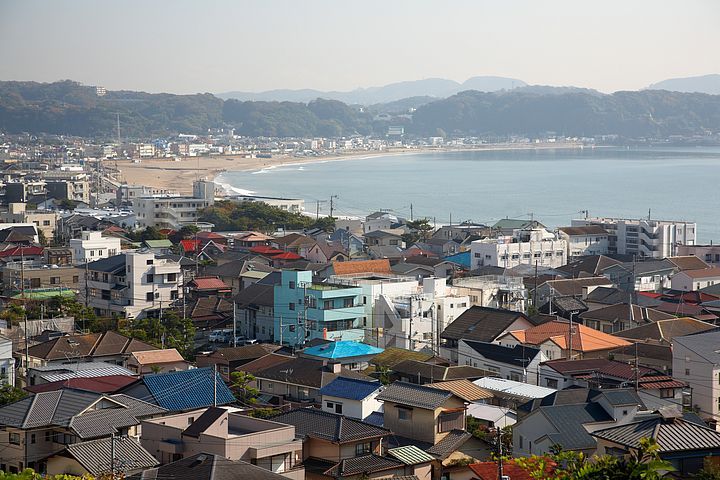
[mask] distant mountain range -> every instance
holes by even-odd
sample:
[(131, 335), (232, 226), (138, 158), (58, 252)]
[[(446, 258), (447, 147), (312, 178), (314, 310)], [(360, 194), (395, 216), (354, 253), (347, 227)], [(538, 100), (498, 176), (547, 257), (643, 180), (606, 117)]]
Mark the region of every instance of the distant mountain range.
[(280, 89), (255, 93), (236, 91), (216, 94), (217, 97), (224, 99), (234, 99), (244, 101), (278, 101), (307, 102), (319, 98), (340, 101), (347, 104), (369, 105), (392, 102), (410, 97), (422, 97), (445, 98), (464, 90), (474, 90), (486, 92), (494, 92), (528, 86), (523, 80), (494, 76), (477, 76), (460, 83), (453, 80), (438, 78), (399, 82), (377, 87), (361, 88), (351, 91), (323, 91), (311, 89)]
[(663, 90), (692, 93), (704, 93), (714, 95), (720, 95), (720, 74), (712, 74), (708, 75), (680, 78), (667, 79), (649, 86), (648, 89), (655, 90)]

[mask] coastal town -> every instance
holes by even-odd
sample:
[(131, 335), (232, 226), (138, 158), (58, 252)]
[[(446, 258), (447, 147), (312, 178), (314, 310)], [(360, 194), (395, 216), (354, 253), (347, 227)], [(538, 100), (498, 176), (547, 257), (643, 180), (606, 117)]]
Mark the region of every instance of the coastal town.
[(440, 480), (560, 478), (569, 460), (651, 458), (669, 475), (684, 479), (713, 467), (720, 453), (720, 357), (720, 246), (697, 240), (704, 225), (682, 218), (620, 218), (584, 211), (566, 225), (554, 226), (538, 215), (499, 219), (492, 223), (438, 223), (418, 212), (408, 218), (388, 210), (369, 211), (363, 216), (333, 215), (332, 195), (323, 209), (300, 198), (266, 197), (234, 192), (213, 181), (225, 170), (256, 170), (290, 163), (436, 148), (593, 148), (596, 138), (514, 138), (497, 145), (471, 139), (334, 138), (288, 139), (237, 137), (230, 131), (204, 137), (178, 136), (171, 141), (98, 143), (80, 138), (7, 136), (0, 150), (3, 166), (0, 219), (0, 367), (0, 471), (136, 479), (164, 478), (288, 480)]

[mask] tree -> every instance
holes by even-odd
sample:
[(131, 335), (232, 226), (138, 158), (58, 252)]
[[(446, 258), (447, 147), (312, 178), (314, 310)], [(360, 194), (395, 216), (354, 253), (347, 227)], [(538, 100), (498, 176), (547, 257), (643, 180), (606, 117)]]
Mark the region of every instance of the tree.
[(389, 367), (385, 365), (378, 365), (376, 368), (376, 372), (379, 374), (379, 378), (380, 382), (384, 385), (388, 385), (390, 382), (390, 375), (391, 371)]
[(230, 388), (238, 402), (246, 405), (255, 403), (260, 391), (256, 388), (249, 385), (256, 380), (252, 374), (240, 371), (235, 371), (230, 374), (230, 382), (231, 380)]
[(175, 348), (185, 359), (189, 360), (193, 358), (194, 342), (196, 330), (192, 320), (186, 318), (182, 318), (173, 310), (165, 310), (163, 314), (162, 318), (146, 317), (139, 320), (134, 320), (125, 327), (120, 329), (121, 334), (144, 341), (160, 347), (164, 344), (165, 348)]
[(26, 469), (19, 473), (11, 473), (3, 471), (0, 471), (0, 480), (93, 480), (93, 477), (89, 475), (77, 476), (65, 474), (49, 475), (42, 475), (31, 469)]
[(48, 241), (42, 229), (37, 229), (39, 243), (43, 246), (47, 246), (48, 245)]
[(6, 405), (15, 402), (24, 398), (28, 395), (28, 392), (20, 388), (6, 384), (2, 384), (0, 387), (0, 406)]
[(434, 229), (427, 219), (419, 219), (417, 220), (407, 222), (406, 225), (410, 230), (410, 232), (402, 235), (402, 239), (408, 247), (413, 244), (421, 240), (428, 240), (430, 232)]
[(16, 303), (12, 303), (7, 305), (4, 310), (0, 314), (0, 319), (7, 321), (10, 326), (18, 325), (24, 320), (25, 312), (24, 308), (20, 304)]

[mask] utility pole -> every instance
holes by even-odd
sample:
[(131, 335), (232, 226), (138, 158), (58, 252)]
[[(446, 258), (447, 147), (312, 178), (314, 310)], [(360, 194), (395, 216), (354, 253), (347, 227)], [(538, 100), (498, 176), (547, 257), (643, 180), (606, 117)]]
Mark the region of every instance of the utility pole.
[(115, 434), (111, 432), (110, 437), (110, 474), (112, 479), (116, 478), (115, 477)]
[(411, 202), (410, 207), (410, 219), (411, 221), (415, 220), (413, 218), (413, 205)]
[(89, 264), (87, 258), (85, 258), (85, 305), (86, 309), (88, 307), (89, 297), (89, 283), (88, 285), (89, 277)]
[(279, 324), (279, 341), (281, 348), (283, 344), (283, 332), (282, 315), (280, 315)]
[(503, 455), (502, 448), (502, 431), (499, 426), (496, 426), (497, 432), (498, 456), (498, 480), (502, 480), (504, 476), (503, 462), (502, 455)]
[(538, 262), (536, 259), (535, 264), (535, 271), (534, 282), (533, 301), (533, 305), (536, 309), (538, 308), (537, 303), (537, 298), (538, 276)]
[(217, 364), (213, 364), (213, 406), (217, 408)]
[(638, 353), (638, 343), (636, 340), (635, 345), (634, 359), (635, 381), (635, 391), (638, 392), (639, 390), (639, 367), (638, 362), (639, 364)]
[(233, 346), (237, 348), (237, 326), (236, 319), (237, 321), (236, 312), (236, 304), (233, 298)]
[[(319, 218), (320, 204), (325, 203), (327, 202), (324, 200), (316, 200), (316, 220), (320, 219)], [(332, 216), (332, 211), (331, 214), (330, 216)], [(331, 199), (332, 201), (332, 198)]]
[(330, 198), (330, 215), (331, 219), (333, 217), (334, 205), (334, 199), (338, 199), (340, 197), (337, 195), (331, 195)]

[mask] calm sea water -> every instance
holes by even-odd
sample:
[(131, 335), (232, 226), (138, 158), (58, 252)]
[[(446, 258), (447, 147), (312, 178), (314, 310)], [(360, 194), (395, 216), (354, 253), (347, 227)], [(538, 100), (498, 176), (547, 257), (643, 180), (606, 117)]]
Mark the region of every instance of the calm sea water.
[(530, 214), (549, 227), (569, 225), (572, 218), (581, 218), (581, 210), (588, 210), (591, 216), (647, 217), (649, 209), (653, 219), (697, 221), (699, 242), (720, 241), (720, 148), (711, 147), (689, 148), (616, 148), (456, 152), (387, 156), (374, 158), (281, 167), (251, 172), (225, 172), (215, 182), (260, 195), (302, 198), (306, 200), (306, 210), (315, 213), (317, 199), (322, 201), (320, 214), (329, 214), (329, 197), (335, 194), (335, 215), (361, 216), (383, 208), (409, 219), (412, 202), (414, 217), (427, 217), (439, 224), (456, 223), (466, 220), (490, 224), (501, 218), (530, 218)]

